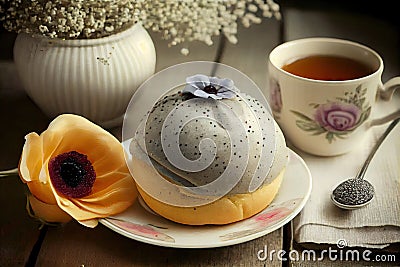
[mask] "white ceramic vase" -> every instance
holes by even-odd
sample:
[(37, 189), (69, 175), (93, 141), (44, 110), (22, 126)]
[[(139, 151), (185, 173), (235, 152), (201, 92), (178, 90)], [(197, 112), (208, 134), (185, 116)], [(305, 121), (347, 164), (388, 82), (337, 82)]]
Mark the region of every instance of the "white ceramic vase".
[(53, 117), (63, 113), (72, 113), (81, 115), (107, 128), (116, 126), (122, 123), (122, 118), (130, 99), (140, 84), (155, 72), (156, 55), (155, 48), (151, 38), (145, 29), (140, 24), (136, 24), (124, 31), (107, 37), (96, 39), (85, 39), (69, 40), (51, 39), (41, 36), (34, 36), (27, 34), (19, 34), (14, 45), (14, 58), (19, 76), (27, 93), (31, 98), (48, 116)]

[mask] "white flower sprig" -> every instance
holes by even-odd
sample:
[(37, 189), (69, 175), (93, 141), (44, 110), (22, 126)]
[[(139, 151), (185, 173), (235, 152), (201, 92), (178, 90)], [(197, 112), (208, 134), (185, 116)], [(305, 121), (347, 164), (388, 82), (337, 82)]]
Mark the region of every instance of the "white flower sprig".
[(52, 38), (69, 39), (88, 39), (104, 37), (120, 31), (131, 25), (137, 21), (136, 11), (134, 1), (130, 0), (0, 0), (1, 5), (0, 10), (1, 15), (0, 20), (4, 20), (4, 27), (9, 31), (30, 33), (35, 34), (41, 34)]
[[(52, 38), (71, 39), (84, 39), (99, 38), (119, 32), (140, 20), (146, 28), (161, 33), (163, 38), (169, 41), (169, 46), (194, 41), (200, 41), (209, 45), (213, 44), (212, 37), (221, 34), (225, 35), (228, 41), (234, 44), (238, 41), (236, 35), (239, 21), (246, 27), (261, 22), (261, 17), (274, 17), (280, 20), (279, 5), (272, 0), (168, 0), (160, 1), (138, 0), (0, 0), (0, 18), (5, 28), (11, 31), (45, 35)], [(184, 55), (189, 52), (185, 47), (181, 51)]]
[[(200, 41), (209, 45), (213, 44), (212, 37), (217, 35), (224, 34), (228, 41), (234, 44), (238, 41), (236, 35), (239, 20), (246, 28), (253, 24), (258, 24), (262, 21), (259, 16), (280, 19), (279, 5), (272, 0), (203, 0), (165, 1), (155, 1), (137, 0), (137, 9), (140, 10), (139, 19), (143, 22), (145, 27), (161, 33), (164, 39), (169, 40), (169, 45), (175, 45), (186, 42), (196, 41)], [(188, 49), (184, 48), (180, 51), (184, 54), (188, 54)]]

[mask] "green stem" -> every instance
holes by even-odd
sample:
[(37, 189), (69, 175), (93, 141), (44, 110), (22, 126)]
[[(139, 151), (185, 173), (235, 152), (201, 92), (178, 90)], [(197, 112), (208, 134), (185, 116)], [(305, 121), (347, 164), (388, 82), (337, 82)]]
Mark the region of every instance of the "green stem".
[(0, 178), (3, 177), (8, 177), (18, 175), (18, 168), (16, 168), (12, 169), (3, 171), (0, 171)]

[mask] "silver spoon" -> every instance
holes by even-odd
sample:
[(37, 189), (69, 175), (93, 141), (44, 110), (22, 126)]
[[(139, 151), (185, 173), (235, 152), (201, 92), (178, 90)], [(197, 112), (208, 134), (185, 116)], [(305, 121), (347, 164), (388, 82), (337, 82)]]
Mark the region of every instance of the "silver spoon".
[(395, 126), (396, 126), (400, 119), (399, 117), (391, 123), (376, 143), (372, 150), (368, 156), (364, 164), (355, 178), (351, 178), (339, 184), (333, 191), (331, 195), (331, 199), (334, 204), (340, 208), (350, 210), (359, 208), (363, 207), (367, 205), (371, 202), (373, 198), (375, 193), (374, 188), (371, 183), (365, 180), (364, 178), (366, 171), (376, 152), (384, 140)]

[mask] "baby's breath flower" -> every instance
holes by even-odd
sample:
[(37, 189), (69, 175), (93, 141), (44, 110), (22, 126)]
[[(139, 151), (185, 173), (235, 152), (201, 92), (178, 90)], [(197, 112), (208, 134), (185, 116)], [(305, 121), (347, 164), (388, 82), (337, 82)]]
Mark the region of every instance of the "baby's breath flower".
[(51, 38), (72, 39), (77, 38), (81, 39), (100, 38), (119, 32), (137, 22), (137, 19), (134, 1), (130, 0), (0, 0), (1, 7), (0, 11), (4, 26), (8, 31), (22, 32), (36, 34), (42, 34)]
[[(161, 33), (163, 38), (169, 41), (169, 45), (176, 45), (183, 42), (200, 41), (212, 46), (213, 43), (211, 38), (222, 33), (226, 36), (229, 42), (233, 43), (237, 43), (237, 21), (239, 20), (245, 27), (262, 22), (259, 16), (280, 18), (279, 5), (272, 0), (231, 0), (194, 0), (174, 1), (172, 0), (160, 1), (135, 0), (137, 10), (142, 10), (139, 14), (139, 18), (143, 23), (145, 27)], [(181, 51), (188, 53), (186, 48)]]
[[(137, 0), (0, 0), (0, 21), (2, 20), (5, 28), (11, 31), (39, 34), (54, 38), (70, 39), (79, 38), (99, 38), (119, 32), (140, 20), (146, 28), (156, 32), (160, 32), (163, 38), (169, 41), (169, 45), (176, 45), (187, 42), (200, 41), (209, 45), (213, 44), (212, 37), (222, 33), (230, 43), (237, 43), (237, 29), (239, 20), (246, 27), (256, 24), (261, 23), (261, 17), (271, 17), (280, 18), (279, 5), (272, 0), (169, 0), (159, 1)], [(190, 52), (184, 47), (181, 51), (185, 54)]]

